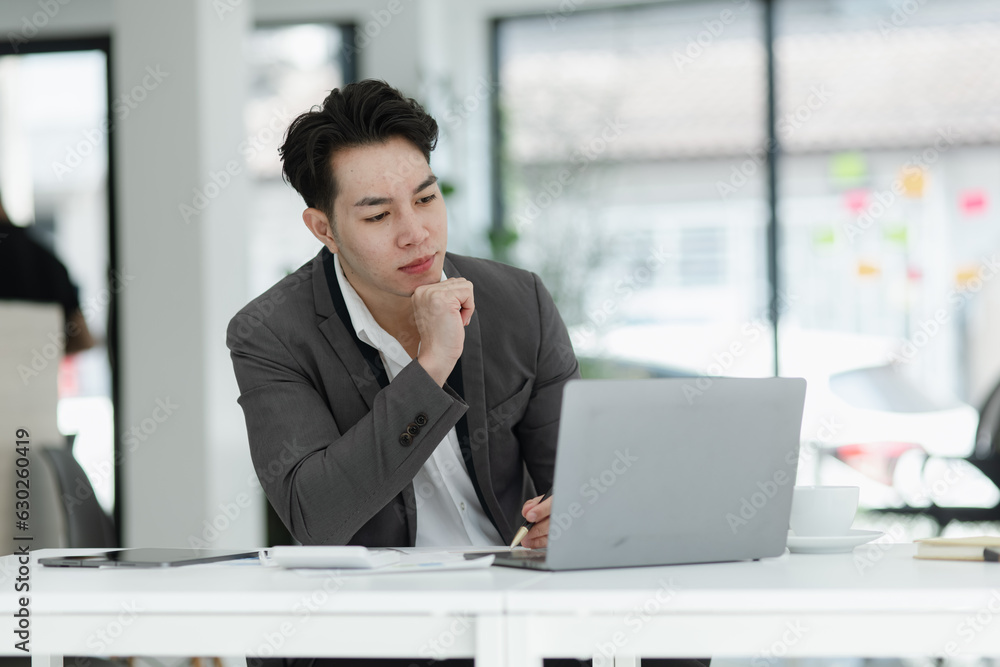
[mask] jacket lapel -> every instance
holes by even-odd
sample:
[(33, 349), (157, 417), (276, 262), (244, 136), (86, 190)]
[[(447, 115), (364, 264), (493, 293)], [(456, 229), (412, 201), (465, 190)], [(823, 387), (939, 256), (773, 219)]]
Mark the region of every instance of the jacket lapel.
[[(373, 409), (375, 397), (387, 379), (377, 351), (359, 340), (347, 313), (345, 301), (336, 278), (332, 252), (324, 248), (313, 261), (313, 279), (314, 301), (317, 314), (320, 318), (319, 328), (349, 373), (353, 382), (369, 408)], [(400, 494), (406, 525), (409, 546), (415, 546), (416, 530), (416, 503), (412, 482), (403, 488)], [(401, 502), (399, 496), (391, 502)]]
[[(362, 351), (361, 344), (347, 314), (345, 302), (334, 273), (333, 256), (326, 247), (314, 258), (313, 273), (314, 300), (317, 314), (321, 319), (319, 328), (348, 371), (354, 384), (370, 409), (374, 406), (374, 399), (381, 387), (379, 380)], [(366, 345), (373, 353), (378, 360), (378, 352)]]
[[(453, 372), (448, 381), (454, 391), (462, 395), (469, 407), (456, 429), (463, 458), (480, 502), (486, 513), (502, 537), (512, 536), (502, 510), (496, 502), (490, 475), (488, 437), (482, 341), (479, 315), (475, 313), (466, 329), (463, 352), (458, 364), (460, 373)], [(448, 277), (463, 277), (446, 255), (444, 269)], [(453, 386), (456, 379), (461, 386)]]

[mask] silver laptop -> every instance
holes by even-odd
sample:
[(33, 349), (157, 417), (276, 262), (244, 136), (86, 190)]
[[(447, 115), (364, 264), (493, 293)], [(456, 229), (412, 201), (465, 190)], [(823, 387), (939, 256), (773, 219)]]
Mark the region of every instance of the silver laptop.
[(748, 560), (781, 555), (785, 549), (797, 463), (806, 381), (798, 378), (683, 378), (638, 380), (574, 380), (565, 386), (557, 451), (548, 549), (498, 552), (494, 564), (549, 570), (565, 570)]

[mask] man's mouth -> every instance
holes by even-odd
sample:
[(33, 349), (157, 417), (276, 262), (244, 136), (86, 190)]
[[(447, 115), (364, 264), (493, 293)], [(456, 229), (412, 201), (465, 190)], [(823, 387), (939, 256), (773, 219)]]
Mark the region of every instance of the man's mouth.
[(424, 272), (430, 269), (434, 261), (435, 255), (432, 254), (427, 256), (420, 258), (409, 264), (398, 269), (413, 276)]

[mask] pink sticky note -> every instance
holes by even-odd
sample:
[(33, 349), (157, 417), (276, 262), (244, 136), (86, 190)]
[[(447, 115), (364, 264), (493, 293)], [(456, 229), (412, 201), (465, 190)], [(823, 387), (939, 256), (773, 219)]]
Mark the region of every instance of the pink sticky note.
[(869, 192), (865, 189), (853, 189), (844, 193), (844, 203), (847, 209), (853, 214), (857, 215), (866, 208), (869, 198)]
[(959, 194), (959, 206), (962, 213), (967, 216), (973, 216), (980, 215), (986, 212), (988, 205), (988, 198), (986, 192), (980, 189), (967, 190)]

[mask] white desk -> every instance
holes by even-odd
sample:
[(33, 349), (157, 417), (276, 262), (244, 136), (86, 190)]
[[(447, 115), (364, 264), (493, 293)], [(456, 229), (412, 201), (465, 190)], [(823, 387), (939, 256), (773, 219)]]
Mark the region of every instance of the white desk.
[[(994, 563), (919, 561), (912, 558), (914, 546), (881, 544), (858, 546), (851, 555), (789, 555), (753, 563), (731, 563), (554, 574), (506, 594), (508, 665), (541, 667), (540, 656), (616, 656), (615, 665), (633, 665), (632, 656), (665, 657), (748, 656), (755, 667), (772, 667), (771, 657), (1000, 655), (1000, 565)], [(595, 667), (612, 661), (595, 659)]]
[[(747, 656), (765, 659), (753, 664), (765, 667), (769, 656), (841, 656), (1000, 655), (1000, 564), (914, 561), (910, 545), (867, 545), (848, 555), (821, 556), (791, 555), (759, 562), (558, 573), (540, 573), (495, 567), (482, 571), (310, 579), (292, 572), (252, 566), (210, 565), (167, 570), (79, 570), (32, 567), (32, 648), (35, 667), (50, 667), (50, 658), (63, 655), (379, 655), (389, 657), (475, 657), (479, 666), (540, 667), (542, 656), (617, 654), (616, 664), (630, 664), (633, 656)], [(10, 620), (14, 605), (10, 557), (0, 559), (1, 613)], [(11, 655), (11, 633), (0, 651)]]
[[(32, 563), (31, 640), (34, 667), (55, 667), (57, 657), (68, 655), (210, 655), (287, 656), (476, 657), (478, 664), (501, 667), (504, 654), (503, 594), (539, 576), (500, 568), (451, 572), (427, 572), (416, 575), (336, 576), (307, 577), (291, 571), (254, 565), (213, 564), (161, 569), (124, 569), (48, 568)], [(10, 620), (14, 605), (10, 580), (0, 584), (5, 589), (0, 614)], [(3, 653), (11, 654), (11, 635), (5, 624)], [(67, 550), (41, 550), (31, 559), (61, 553)], [(11, 558), (0, 564), (0, 580)]]

